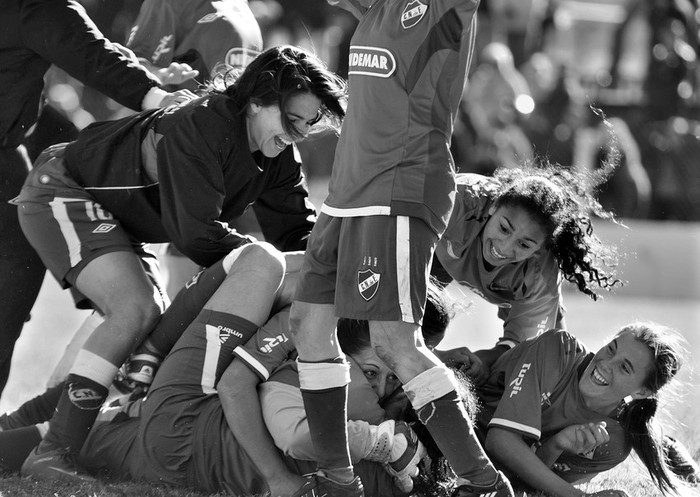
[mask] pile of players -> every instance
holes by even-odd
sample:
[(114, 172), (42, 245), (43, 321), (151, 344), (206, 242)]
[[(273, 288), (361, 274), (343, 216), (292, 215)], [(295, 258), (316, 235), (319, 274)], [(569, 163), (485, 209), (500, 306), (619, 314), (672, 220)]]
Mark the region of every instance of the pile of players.
[[(88, 480), (90, 472), (108, 470), (133, 478), (238, 494), (369, 496), (438, 492), (434, 462), (447, 461), (451, 496), (514, 496), (512, 483), (563, 496), (587, 495), (573, 485), (621, 463), (633, 448), (662, 492), (673, 492), (680, 484), (674, 473), (697, 482), (697, 466), (679, 443), (652, 430), (660, 391), (680, 370), (682, 346), (676, 332), (655, 323), (633, 323), (619, 330), (612, 341), (594, 354), (565, 329), (561, 292), (563, 279), (591, 297), (618, 284), (611, 263), (617, 254), (593, 235), (591, 216), (610, 218), (590, 192), (614, 170), (615, 161), (591, 178), (556, 165), (523, 165), (486, 176), (457, 174), (448, 147), (472, 52), (478, 1), (447, 0), (416, 6), (385, 0), (368, 7), (352, 2), (339, 2), (360, 19), (351, 43), (348, 85), (310, 52), (290, 46), (269, 48), (220, 79), (226, 86), (170, 93), (158, 88), (163, 82), (98, 34), (76, 2), (15, 0), (8, 16), (20, 24), (52, 18), (57, 38), (44, 37), (15, 50), (12, 55), (42, 74), (51, 61), (141, 112), (127, 118), (90, 125), (72, 141), (45, 148), (25, 178), (24, 132), (37, 119), (30, 103), (38, 101), (41, 83), (26, 84), (12, 102), (13, 120), (3, 122), (3, 159), (14, 182), (4, 183), (5, 214), (19, 218), (13, 237), (3, 237), (3, 265), (19, 280), (32, 273), (35, 288), (17, 294), (31, 307), (46, 267), (82, 306), (94, 308), (99, 317), (60, 384), (0, 420), (0, 463), (28, 475)], [(450, 321), (442, 286), (452, 278), (498, 306), (505, 332), (496, 347), (482, 351), (434, 349)], [(320, 129), (340, 131), (328, 194), (318, 216), (311, 206), (296, 143)], [(168, 242), (202, 268), (170, 304), (154, 257), (145, 244)], [(112, 381), (131, 354), (129, 377), (149, 387), (147, 396), (114, 409), (103, 409)], [(266, 243), (234, 230), (231, 225), (252, 205)], [(154, 73), (196, 77), (198, 72), (180, 64)], [(482, 407), (476, 420), (465, 402), (471, 390)], [(211, 11), (197, 13), (198, 24), (225, 16)], [(69, 46), (58, 40), (65, 30), (79, 33)], [(625, 496), (623, 490), (607, 490), (588, 495)], [(455, 367), (472, 379), (464, 388)], [(75, 63), (75, 53), (83, 53), (89, 63)]]

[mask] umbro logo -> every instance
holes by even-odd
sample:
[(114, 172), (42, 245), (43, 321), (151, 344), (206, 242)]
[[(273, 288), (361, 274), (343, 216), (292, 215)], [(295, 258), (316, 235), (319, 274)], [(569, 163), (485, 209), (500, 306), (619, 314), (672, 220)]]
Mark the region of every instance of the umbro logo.
[(227, 342), (230, 337), (234, 336), (240, 339), (243, 339), (243, 334), (240, 332), (224, 326), (218, 326), (219, 334), (219, 340), (222, 345)]
[(95, 228), (92, 232), (96, 234), (105, 233), (107, 233), (116, 228), (116, 224), (106, 223), (101, 223), (100, 225)]

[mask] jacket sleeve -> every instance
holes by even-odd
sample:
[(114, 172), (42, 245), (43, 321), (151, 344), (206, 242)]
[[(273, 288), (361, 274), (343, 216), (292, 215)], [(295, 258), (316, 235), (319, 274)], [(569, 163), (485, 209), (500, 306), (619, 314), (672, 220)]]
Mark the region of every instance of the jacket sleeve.
[(98, 90), (121, 104), (138, 111), (142, 110), (142, 101), (151, 88), (159, 86), (159, 81), (133, 58), (122, 52), (112, 43), (106, 39), (90, 19), (82, 6), (76, 0), (24, 0), (21, 19), (24, 44), (43, 58), (59, 67), (84, 84)]
[(311, 231), (316, 220), (316, 212), (309, 198), (309, 193), (302, 171), (300, 158), (295, 146), (292, 150), (283, 152), (280, 156), (277, 164), (272, 165), (273, 171), (268, 188), (262, 193), (252, 206), (265, 239), (281, 251), (289, 251), (304, 250)]
[(137, 57), (145, 59), (152, 64), (158, 67), (167, 67), (172, 61), (175, 54), (178, 16), (173, 2), (162, 0), (145, 0), (141, 7), (137, 18), (132, 29), (127, 45), (135, 53)]
[(226, 195), (222, 167), (225, 159), (221, 156), (220, 145), (222, 138), (202, 113), (190, 115), (182, 119), (165, 134), (157, 145), (157, 155), (161, 205), (161, 220), (173, 244), (186, 256), (199, 265), (208, 267), (234, 249), (254, 240), (237, 232), (220, 219)]

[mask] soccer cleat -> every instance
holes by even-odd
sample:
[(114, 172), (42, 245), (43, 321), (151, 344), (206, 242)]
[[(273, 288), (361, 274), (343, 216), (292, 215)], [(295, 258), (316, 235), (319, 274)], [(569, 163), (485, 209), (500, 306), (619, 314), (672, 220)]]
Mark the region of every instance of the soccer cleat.
[(687, 482), (693, 484), (700, 484), (700, 468), (694, 460), (685, 446), (677, 440), (666, 435), (663, 440), (663, 445), (666, 456), (666, 461), (671, 471), (678, 476)]
[(127, 366), (127, 371), (126, 378), (131, 381), (146, 385), (150, 385), (153, 381), (153, 379), (161, 361), (159, 358), (151, 354), (145, 353), (141, 353), (131, 357)]
[(452, 497), (514, 497), (514, 492), (509, 481), (499, 470), (497, 479), (495, 484), (489, 487), (480, 487), (470, 484), (463, 484), (458, 487), (452, 495)]
[(50, 444), (44, 441), (34, 448), (22, 465), (20, 472), (22, 476), (28, 476), (78, 482), (96, 481), (93, 477), (80, 470), (76, 461), (76, 456), (74, 452), (64, 448), (57, 448)]
[(317, 488), (317, 479), (314, 477), (307, 479), (307, 481), (290, 497), (318, 497)]
[(316, 486), (314, 490), (315, 494), (307, 494), (307, 497), (364, 497), (364, 489), (360, 479), (357, 475), (351, 482), (345, 483), (337, 482), (326, 477), (322, 471), (318, 471), (315, 476)]

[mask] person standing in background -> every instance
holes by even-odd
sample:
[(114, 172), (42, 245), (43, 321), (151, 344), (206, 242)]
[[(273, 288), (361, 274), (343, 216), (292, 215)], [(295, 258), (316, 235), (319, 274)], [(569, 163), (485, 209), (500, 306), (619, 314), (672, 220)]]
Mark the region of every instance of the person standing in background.
[(61, 68), (75, 78), (137, 111), (182, 102), (195, 96), (185, 90), (172, 95), (161, 88), (159, 80), (140, 65), (129, 51), (105, 39), (78, 2), (73, 0), (9, 0), (3, 3), (3, 14), (0, 18), (0, 63), (3, 69), (0, 73), (0, 129), (0, 290), (3, 296), (0, 300), (0, 321), (3, 325), (0, 335), (0, 393), (4, 389), (9, 373), (14, 345), (37, 297), (45, 272), (44, 265), (26, 240), (17, 220), (17, 209), (7, 202), (18, 194), (31, 167), (24, 142), (41, 114), (43, 103), (44, 75), (52, 63)]

